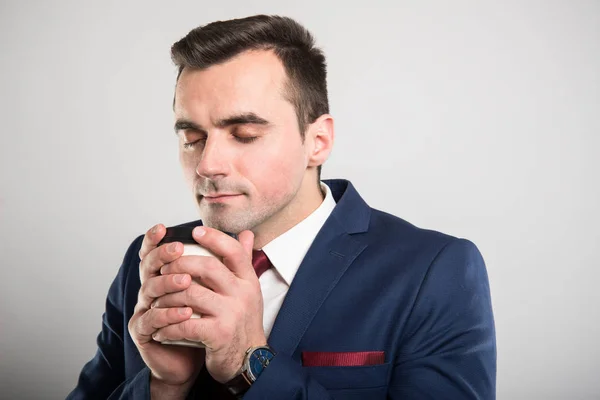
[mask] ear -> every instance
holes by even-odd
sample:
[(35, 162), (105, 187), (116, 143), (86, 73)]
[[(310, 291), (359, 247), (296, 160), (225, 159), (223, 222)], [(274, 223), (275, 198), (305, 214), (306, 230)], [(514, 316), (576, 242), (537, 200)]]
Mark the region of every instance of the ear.
[(314, 122), (310, 125), (306, 131), (305, 141), (310, 141), (306, 149), (310, 152), (307, 154), (309, 167), (316, 167), (325, 163), (331, 152), (334, 142), (334, 121), (332, 116), (328, 114), (323, 114)]

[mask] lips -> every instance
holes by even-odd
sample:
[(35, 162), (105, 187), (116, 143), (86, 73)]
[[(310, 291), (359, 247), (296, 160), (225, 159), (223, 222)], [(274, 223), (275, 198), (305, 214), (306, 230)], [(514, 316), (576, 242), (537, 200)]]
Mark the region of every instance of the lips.
[(223, 198), (237, 196), (240, 194), (234, 193), (220, 193), (222, 194), (217, 194), (203, 195), (202, 197), (209, 199)]
[(198, 202), (204, 202), (208, 204), (223, 203), (227, 203), (236, 199), (237, 199), (243, 195), (238, 193), (234, 194), (228, 193), (229, 194), (222, 193), (217, 194), (213, 194), (202, 196), (201, 194), (198, 198)]

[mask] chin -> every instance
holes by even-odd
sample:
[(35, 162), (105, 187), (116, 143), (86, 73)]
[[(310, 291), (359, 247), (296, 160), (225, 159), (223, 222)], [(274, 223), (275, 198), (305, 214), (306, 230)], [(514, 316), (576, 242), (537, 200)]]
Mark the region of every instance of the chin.
[(225, 217), (225, 218), (213, 215), (208, 215), (201, 213), (201, 217), (202, 221), (205, 226), (225, 232), (237, 234), (245, 230), (251, 229), (253, 227), (248, 225), (248, 223), (242, 218), (229, 217)]

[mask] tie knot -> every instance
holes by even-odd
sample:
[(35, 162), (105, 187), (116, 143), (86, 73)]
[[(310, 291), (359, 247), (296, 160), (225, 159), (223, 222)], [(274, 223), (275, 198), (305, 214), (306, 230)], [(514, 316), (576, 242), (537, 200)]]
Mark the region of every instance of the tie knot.
[(257, 277), (260, 277), (265, 271), (269, 269), (272, 265), (266, 254), (261, 250), (253, 250), (252, 255), (252, 263), (256, 273)]

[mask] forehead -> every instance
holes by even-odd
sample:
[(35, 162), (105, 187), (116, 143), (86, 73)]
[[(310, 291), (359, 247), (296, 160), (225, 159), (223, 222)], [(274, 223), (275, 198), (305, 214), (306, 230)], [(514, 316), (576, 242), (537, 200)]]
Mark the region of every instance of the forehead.
[(272, 51), (247, 51), (223, 63), (201, 70), (185, 68), (180, 76), (176, 86), (175, 109), (175, 115), (191, 118), (214, 118), (226, 114), (251, 111), (267, 116), (280, 112), (279, 108), (292, 106), (284, 99), (284, 90), (287, 77), (282, 63)]

